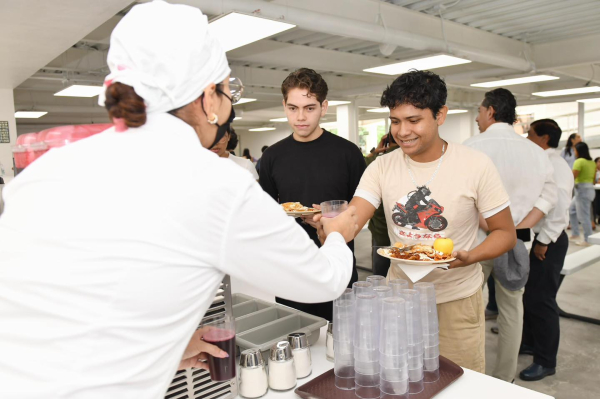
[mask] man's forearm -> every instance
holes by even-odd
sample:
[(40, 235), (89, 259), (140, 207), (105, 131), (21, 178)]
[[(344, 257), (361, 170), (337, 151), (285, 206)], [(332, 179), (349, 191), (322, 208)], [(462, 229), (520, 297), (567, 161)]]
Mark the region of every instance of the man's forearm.
[(541, 210), (535, 207), (529, 212), (529, 214), (515, 227), (518, 229), (533, 228), (545, 215)]
[(474, 263), (496, 258), (510, 250), (513, 249), (516, 243), (516, 236), (514, 231), (496, 230), (491, 232), (481, 244), (469, 252), (469, 254), (472, 259), (468, 259)]

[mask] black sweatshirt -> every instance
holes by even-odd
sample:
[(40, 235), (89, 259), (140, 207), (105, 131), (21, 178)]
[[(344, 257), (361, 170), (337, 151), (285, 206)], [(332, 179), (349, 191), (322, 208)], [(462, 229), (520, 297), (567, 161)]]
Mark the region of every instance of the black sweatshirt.
[[(299, 202), (306, 206), (311, 206), (329, 200), (345, 200), (349, 202), (353, 197), (366, 166), (364, 158), (358, 147), (353, 143), (324, 130), (322, 135), (315, 140), (308, 142), (298, 142), (291, 135), (268, 148), (264, 153), (261, 159), (260, 173), (260, 186), (279, 203), (292, 202)], [(315, 313), (314, 309), (310, 309), (299, 304), (290, 304), (294, 307), (325, 318), (331, 319), (329, 308)], [(315, 229), (304, 223), (298, 217), (298, 222), (318, 246), (320, 245)], [(351, 283), (357, 280), (357, 273), (354, 269)], [(354, 250), (353, 241), (348, 245)]]

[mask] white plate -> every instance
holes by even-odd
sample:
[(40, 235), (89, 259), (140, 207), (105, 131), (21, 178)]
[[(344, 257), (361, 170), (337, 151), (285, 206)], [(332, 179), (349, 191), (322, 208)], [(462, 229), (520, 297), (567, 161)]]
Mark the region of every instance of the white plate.
[(400, 259), (388, 255), (384, 252), (384, 248), (379, 248), (377, 251), (378, 255), (389, 259), (398, 263), (401, 263), (409, 265), (430, 265), (443, 264), (451, 262), (457, 258), (450, 258), (445, 260), (435, 261), (412, 260)]
[(316, 214), (322, 212), (319, 210), (316, 210), (312, 211), (292, 211), (290, 212), (286, 211), (286, 214), (289, 216), (299, 217), (300, 216), (307, 216)]

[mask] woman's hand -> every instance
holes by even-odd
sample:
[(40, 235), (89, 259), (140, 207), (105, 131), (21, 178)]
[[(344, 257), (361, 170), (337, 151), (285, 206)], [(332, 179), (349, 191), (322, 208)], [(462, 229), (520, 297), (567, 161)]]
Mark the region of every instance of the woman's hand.
[(212, 328), (210, 326), (204, 327), (197, 330), (192, 337), (182, 357), (182, 359), (177, 370), (181, 370), (193, 367), (208, 370), (208, 365), (206, 361), (209, 355), (219, 358), (226, 358), (230, 355), (216, 346), (208, 343), (202, 340), (203, 336)]

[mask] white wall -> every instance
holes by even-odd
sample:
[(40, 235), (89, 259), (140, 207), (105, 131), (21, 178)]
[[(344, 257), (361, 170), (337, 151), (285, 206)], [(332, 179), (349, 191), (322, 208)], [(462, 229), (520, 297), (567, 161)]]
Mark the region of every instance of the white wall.
[(475, 116), (473, 112), (469, 111), (470, 112), (459, 114), (454, 114), (448, 115), (444, 124), (439, 129), (441, 138), (449, 142), (458, 143), (462, 143), (473, 135), (477, 133), (476, 126), (474, 129), (474, 120)]
[(9, 121), (10, 143), (6, 144), (0, 144), (0, 161), (4, 167), (6, 175), (4, 177), (5, 183), (8, 183), (14, 176), (13, 163), (12, 148), (16, 145), (17, 130), (14, 115), (15, 111), (14, 106), (13, 89), (0, 89), (0, 121)]
[(241, 156), (243, 149), (248, 148), (252, 156), (258, 160), (261, 156), (261, 148), (265, 145), (269, 146), (285, 138), (293, 132), (287, 123), (273, 131), (253, 132), (245, 130), (236, 130), (240, 140), (239, 151), (239, 155), (236, 151), (237, 156)]

